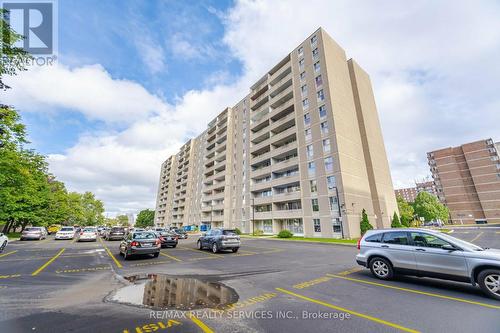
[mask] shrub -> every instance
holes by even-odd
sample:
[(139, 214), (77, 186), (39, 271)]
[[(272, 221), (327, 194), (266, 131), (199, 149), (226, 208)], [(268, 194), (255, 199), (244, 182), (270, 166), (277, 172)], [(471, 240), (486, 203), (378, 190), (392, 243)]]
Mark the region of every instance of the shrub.
[(239, 228), (235, 228), (235, 230), (234, 230), (237, 235), (241, 235), (242, 233), (240, 229)]
[(293, 235), (293, 233), (288, 230), (285, 229), (285, 230), (280, 231), (277, 236), (279, 238), (291, 238)]
[(391, 228), (401, 228), (403, 227), (398, 216), (396, 212), (394, 212), (393, 219), (391, 224)]
[(373, 229), (373, 227), (369, 222), (367, 214), (365, 209), (363, 209), (362, 212), (362, 218), (360, 222), (360, 227), (361, 235), (363, 235), (367, 232), (366, 231)]
[(263, 230), (257, 229), (259, 230), (255, 230), (253, 234), (255, 236), (262, 236), (264, 234)]

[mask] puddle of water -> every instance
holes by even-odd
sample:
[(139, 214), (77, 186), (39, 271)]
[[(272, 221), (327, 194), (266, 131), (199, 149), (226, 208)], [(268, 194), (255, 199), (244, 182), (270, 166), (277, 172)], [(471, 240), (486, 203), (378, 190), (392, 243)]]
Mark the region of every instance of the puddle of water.
[(237, 293), (231, 288), (219, 282), (205, 281), (195, 278), (179, 277), (175, 277), (162, 274), (145, 274), (126, 277), (124, 278), (133, 283), (118, 290), (115, 294), (111, 296), (111, 301), (141, 306), (145, 306), (160, 309), (190, 310), (207, 308), (218, 309), (237, 302), (239, 297)]

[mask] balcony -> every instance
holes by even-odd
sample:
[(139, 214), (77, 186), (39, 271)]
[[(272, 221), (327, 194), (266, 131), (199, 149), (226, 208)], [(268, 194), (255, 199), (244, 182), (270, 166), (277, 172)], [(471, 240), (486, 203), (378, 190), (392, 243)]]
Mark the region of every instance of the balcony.
[(277, 171), (276, 172), (289, 169), (293, 166), (295, 166), (299, 164), (299, 161), (298, 156), (295, 156), (279, 162), (274, 162), (272, 166), (273, 172)]
[(256, 183), (254, 182), (251, 187), (252, 189), (252, 191), (261, 191), (267, 189), (271, 189), (271, 180), (269, 181), (262, 182), (260, 183)]
[(252, 202), (254, 206), (257, 205), (264, 204), (268, 203), (267, 204), (272, 202), (272, 196), (268, 196), (266, 197), (257, 197), (252, 199)]
[(295, 114), (296, 113), (292, 112), (272, 122), (269, 128), (269, 130), (274, 132), (278, 131), (281, 126), (290, 127), (289, 124), (295, 124)]
[(284, 141), (290, 137), (295, 136), (296, 138), (296, 130), (297, 130), (296, 126), (293, 126), (279, 133), (272, 136), (271, 137), (271, 144), (274, 145), (280, 145), (280, 143), (285, 143)]
[(278, 178), (273, 179), (272, 182), (272, 186), (281, 186), (293, 183), (300, 181), (300, 177), (298, 171), (297, 173), (289, 176), (285, 176)]
[(279, 219), (286, 218), (302, 218), (303, 216), (303, 214), (302, 209), (293, 209), (291, 210), (273, 210), (273, 217), (274, 219), (279, 218)]
[(270, 158), (274, 153), (271, 151), (267, 151), (269, 152), (266, 152), (257, 156), (251, 158), (251, 164), (255, 164), (263, 161)]
[(254, 111), (261, 107), (270, 101), (269, 95), (265, 95), (263, 98), (259, 98), (258, 101), (254, 102), (252, 106), (251, 107), (252, 110)]
[(284, 81), (287, 77), (291, 75), (292, 71), (292, 69), (288, 62), (287, 64), (274, 73), (269, 83), (271, 87), (278, 85)]
[(281, 76), (283, 72), (287, 70), (290, 66), (289, 67), (290, 61), (290, 55), (288, 55), (284, 58), (268, 72), (269, 76), (268, 81), (272, 81)]
[(267, 139), (255, 145), (252, 145), (250, 149), (251, 154), (255, 154), (256, 153), (260, 150), (261, 150), (270, 144), (270, 139), (272, 138), (267, 138)]
[(270, 91), (269, 96), (273, 99), (288, 88), (292, 86), (292, 77), (291, 73), (289, 74), (281, 80), (278, 83), (274, 88), (273, 86), (273, 90)]
[(301, 191), (296, 191), (292, 192), (276, 193), (273, 195), (273, 201), (276, 202), (280, 202), (286, 200), (300, 200), (301, 198)]
[(272, 211), (264, 212), (259, 212), (255, 211), (254, 213), (253, 211), (253, 219), (258, 220), (262, 220), (267, 219), (265, 220), (272, 219), (273, 213)]
[(261, 178), (261, 176), (263, 176), (267, 175), (271, 173), (271, 166), (267, 166), (256, 170), (252, 170), (251, 173), (251, 177), (254, 178)]

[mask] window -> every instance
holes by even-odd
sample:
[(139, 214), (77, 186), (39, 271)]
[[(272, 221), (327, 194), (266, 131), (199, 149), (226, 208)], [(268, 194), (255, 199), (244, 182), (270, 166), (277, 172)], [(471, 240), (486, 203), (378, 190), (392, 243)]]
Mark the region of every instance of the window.
[(328, 176), (327, 178), (327, 182), (328, 190), (334, 190), (336, 186), (336, 180), (335, 176)]
[(319, 72), (321, 70), (320, 66), (320, 62), (319, 61), (315, 63), (314, 62), (314, 66), (313, 64), (314, 70), (315, 72)]
[(310, 176), (315, 174), (316, 169), (315, 168), (315, 162), (308, 162), (308, 172)]
[(301, 72), (300, 75), (300, 81), (304, 81), (306, 77), (306, 73), (305, 72)]
[(444, 245), (452, 245), (447, 242), (436, 236), (429, 234), (417, 232), (412, 232), (410, 233), (411, 239), (412, 239), (415, 246), (424, 247), (436, 248), (440, 248)]
[(307, 98), (306, 98), (302, 101), (303, 107), (303, 109), (306, 110), (309, 106), (309, 102)]
[(303, 59), (299, 60), (299, 70), (301, 70), (301, 72), (304, 68), (305, 61), (306, 60)]
[(303, 96), (307, 95), (308, 89), (307, 90), (307, 85), (303, 85), (302, 87), (301, 85), (301, 92), (302, 96)]
[(491, 161), (498, 161), (499, 160), (499, 156), (491, 156)]
[(333, 218), (332, 221), (333, 232), (336, 233), (341, 233), (342, 231), (342, 227), (341, 223), (340, 218)]
[(318, 48), (314, 48), (312, 52), (313, 60), (315, 60), (319, 59), (319, 52)]
[(273, 231), (272, 224), (272, 220), (264, 220), (263, 223), (263, 229), (264, 233), (272, 233)]
[(328, 123), (325, 121), (320, 124), (321, 132), (323, 134), (328, 134), (329, 130), (328, 129)]
[(319, 74), (315, 79), (316, 86), (317, 88), (321, 87), (323, 83), (322, 78), (321, 74), (320, 76)]
[(319, 107), (318, 110), (320, 118), (322, 118), (326, 117), (327, 113), (326, 112), (326, 107), (327, 106), (323, 105)]
[(316, 180), (310, 180), (310, 189), (311, 193), (313, 193), (317, 192), (317, 184)]
[(331, 149), (330, 144), (330, 139), (324, 139), (323, 141), (322, 139), (323, 147), (323, 152), (326, 153), (330, 152)]
[(319, 206), (318, 199), (314, 198), (316, 199), (311, 199), (312, 209), (313, 212), (318, 212), (319, 210)]
[(325, 167), (325, 171), (327, 172), (329, 172), (333, 171), (333, 159), (332, 157), (328, 157), (324, 159)]
[(321, 90), (317, 92), (317, 97), (318, 101), (324, 101), (325, 97), (324, 95), (324, 91), (322, 90)]
[(314, 154), (313, 146), (312, 145), (308, 145), (306, 148), (306, 154), (308, 159), (312, 158)]
[(310, 41), (312, 46), (315, 46), (317, 43), (317, 36), (315, 35), (311, 37)]
[(306, 126), (310, 124), (311, 122), (310, 114), (308, 113), (307, 112), (304, 116), (304, 125), (306, 125)]
[(312, 132), (310, 128), (309, 128), (305, 130), (305, 137), (306, 141), (308, 141), (312, 139)]
[(379, 233), (374, 235), (373, 235), (366, 238), (365, 241), (366, 242), (380, 243), (382, 241), (382, 237), (383, 233)]
[(394, 244), (404, 245), (408, 245), (408, 241), (407, 234), (406, 232), (387, 232), (389, 233), (384, 233), (383, 239), (383, 243)]
[(319, 233), (321, 232), (321, 228), (320, 219), (313, 219), (314, 231), (315, 232)]
[(338, 198), (335, 196), (331, 197), (329, 197), (329, 201), (330, 211), (337, 211), (338, 213), (339, 209)]
[(297, 51), (299, 57), (303, 56), (304, 52), (304, 51), (303, 47), (299, 47)]

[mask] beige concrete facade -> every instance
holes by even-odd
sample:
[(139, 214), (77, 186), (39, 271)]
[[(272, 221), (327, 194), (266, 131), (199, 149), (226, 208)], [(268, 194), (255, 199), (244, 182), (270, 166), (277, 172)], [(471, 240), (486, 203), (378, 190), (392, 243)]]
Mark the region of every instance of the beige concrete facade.
[[(186, 205), (181, 219), (168, 211), (169, 190), (158, 191), (156, 224), (208, 224), (212, 226), (237, 227), (246, 232), (259, 229), (268, 234), (274, 234), (286, 228), (298, 235), (313, 237), (359, 237), (359, 224), (361, 212), (365, 208), (373, 225), (378, 228), (390, 226), (390, 220), (397, 207), (376, 107), (369, 77), (355, 62), (346, 58), (345, 51), (322, 29), (318, 29), (252, 86), (249, 94), (236, 105), (225, 110), (209, 123), (207, 130), (191, 142), (199, 142), (191, 150), (192, 156), (186, 177), (196, 184), (190, 188), (190, 208), (193, 212), (186, 212)], [(166, 161), (160, 177), (160, 190), (171, 183), (165, 183)], [(178, 164), (181, 157), (178, 153), (173, 159)]]
[(500, 158), (495, 145), (491, 139), (486, 139), (454, 147), (437, 150), (427, 154), (429, 164), (438, 192), (441, 201), (445, 203), (450, 211), (451, 221), (456, 224), (467, 223), (472, 223), (486, 219), (488, 223), (500, 222)]

